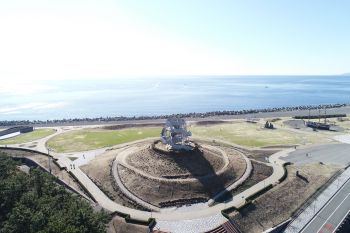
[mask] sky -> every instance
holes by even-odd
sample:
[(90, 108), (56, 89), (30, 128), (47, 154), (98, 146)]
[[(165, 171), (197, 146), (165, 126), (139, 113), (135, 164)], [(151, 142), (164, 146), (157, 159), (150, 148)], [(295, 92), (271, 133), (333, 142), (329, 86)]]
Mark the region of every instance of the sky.
[(306, 1), (278, 0), (251, 1), (217, 0), (178, 0), (174, 1), (156, 0), (112, 0), (62, 0), (58, 1), (40, 0), (0, 0), (0, 77), (3, 83), (11, 83), (16, 82), (29, 83), (34, 80), (91, 79), (163, 75), (329, 75), (350, 72), (349, 62), (350, 58), (350, 1), (330, 1), (310, 0)]
[(72, 104), (72, 109), (78, 109), (80, 103), (95, 93), (64, 90), (63, 92), (56, 86), (57, 82), (67, 81), (66, 89), (73, 84), (78, 88), (79, 81), (109, 80), (113, 81), (133, 77), (140, 77), (194, 75), (330, 75), (350, 72), (349, 62), (350, 58), (350, 1), (303, 0), (248, 0), (244, 1), (226, 0), (62, 0), (0, 0), (0, 117), (6, 119), (25, 118), (32, 112), (34, 119), (49, 111), (54, 115), (57, 109), (64, 109), (67, 105)]

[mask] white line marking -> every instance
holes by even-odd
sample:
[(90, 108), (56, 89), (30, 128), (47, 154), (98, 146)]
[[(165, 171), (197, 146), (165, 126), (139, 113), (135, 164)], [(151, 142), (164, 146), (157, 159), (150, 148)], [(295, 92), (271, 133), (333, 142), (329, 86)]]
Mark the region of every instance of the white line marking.
[[(329, 205), (332, 200), (337, 196), (337, 194), (341, 192), (341, 190), (345, 188), (347, 184), (350, 180), (349, 178), (345, 183), (342, 184), (341, 188), (336, 191), (333, 195), (332, 198), (327, 201), (324, 205), (324, 206), (319, 209), (316, 215), (314, 215), (314, 216), (303, 229), (301, 232), (304, 232), (307, 227), (312, 223), (314, 219), (316, 219), (320, 212)], [(324, 193), (333, 183), (323, 192), (321, 193)], [(315, 202), (317, 199), (316, 197)]]
[(324, 226), (327, 222), (333, 215), (342, 204), (350, 195), (350, 192), (343, 200), (336, 208), (329, 216), (324, 222), (321, 226), (317, 231), (317, 232), (321, 232), (320, 231)]
[(350, 209), (347, 213), (335, 228), (334, 233), (336, 231), (343, 222), (348, 215), (350, 214)]

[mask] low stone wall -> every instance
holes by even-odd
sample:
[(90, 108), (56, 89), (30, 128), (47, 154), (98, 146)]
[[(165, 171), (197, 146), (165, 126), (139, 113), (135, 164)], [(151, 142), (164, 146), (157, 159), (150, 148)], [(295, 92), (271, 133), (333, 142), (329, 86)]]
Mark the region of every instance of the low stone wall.
[(18, 132), (22, 133), (26, 133), (31, 132), (33, 131), (33, 127), (32, 126), (28, 127), (30, 126), (17, 126), (19, 127), (14, 127), (1, 131), (0, 132), (0, 136), (4, 136), (10, 134)]

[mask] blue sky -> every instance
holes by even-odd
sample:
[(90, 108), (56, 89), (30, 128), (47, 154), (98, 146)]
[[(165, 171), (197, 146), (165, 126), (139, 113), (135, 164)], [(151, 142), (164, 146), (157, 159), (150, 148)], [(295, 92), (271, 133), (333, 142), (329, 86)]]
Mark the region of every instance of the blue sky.
[(112, 78), (127, 76), (176, 75), (265, 75), (274, 74), (297, 75), (318, 75), (339, 74), (349, 72), (350, 50), (350, 1), (276, 1), (190, 0), (163, 1), (159, 0), (92, 1), (86, 0), (38, 1), (0, 0), (0, 77), (5, 80), (70, 79)]

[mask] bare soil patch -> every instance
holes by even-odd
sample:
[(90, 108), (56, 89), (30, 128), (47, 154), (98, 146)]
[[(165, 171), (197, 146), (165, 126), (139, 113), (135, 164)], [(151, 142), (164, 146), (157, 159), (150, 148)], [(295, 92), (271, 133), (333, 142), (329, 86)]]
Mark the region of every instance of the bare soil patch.
[[(215, 170), (209, 167), (207, 171), (205, 165), (212, 166), (211, 161), (219, 158), (215, 155), (206, 160), (206, 164), (202, 165), (201, 161), (201, 155), (194, 154), (182, 161), (186, 169), (181, 170), (181, 164), (172, 161), (174, 157), (164, 159), (165, 155), (153, 154), (150, 153), (145, 157), (144, 151), (136, 156), (131, 156), (132, 158), (128, 164), (136, 167), (149, 174), (163, 178), (163, 179), (152, 178), (141, 174), (120, 164), (118, 166), (118, 170), (120, 178), (126, 188), (136, 196), (144, 201), (159, 207), (178, 206), (208, 201), (211, 198), (241, 177), (244, 173), (246, 168), (246, 163), (240, 153), (233, 149), (229, 150), (226, 148), (219, 148), (226, 151), (229, 160), (229, 164), (223, 172), (219, 174), (215, 174)], [(196, 178), (190, 180), (183, 176), (179, 176), (180, 180), (173, 177), (169, 177), (169, 174), (187, 174), (192, 174), (190, 178)], [(204, 172), (199, 169), (204, 169), (206, 176), (197, 176), (193, 174), (201, 174)], [(149, 160), (147, 156), (158, 156)], [(189, 172), (191, 164), (194, 168)], [(172, 168), (171, 171), (166, 169)], [(222, 164), (220, 157), (220, 164)]]
[(247, 157), (253, 159), (263, 162), (267, 162), (266, 159), (267, 158), (271, 156), (271, 155), (280, 151), (279, 149), (275, 149), (257, 150), (253, 150), (241, 149), (242, 148), (238, 149), (243, 152)]
[[(190, 153), (182, 153), (166, 154), (160, 153), (148, 147), (136, 153), (129, 155), (127, 159), (127, 163), (132, 166), (152, 176), (159, 177), (183, 177), (190, 178), (207, 175), (214, 174), (224, 166), (224, 160), (223, 155), (214, 151), (206, 150), (198, 151), (194, 151)], [(237, 154), (231, 154), (239, 159), (241, 157)]]
[(252, 165), (252, 171), (248, 179), (241, 185), (235, 189), (231, 191), (232, 195), (236, 195), (240, 193), (258, 183), (263, 180), (272, 175), (273, 171), (273, 169), (272, 167), (260, 162), (257, 162), (253, 160), (251, 161)]
[[(229, 145), (218, 141), (212, 140), (214, 141), (210, 142), (210, 145), (222, 147), (221, 148), (231, 149), (239, 151), (246, 155), (249, 158), (264, 162), (266, 162), (266, 157), (268, 157), (275, 153), (279, 152), (283, 146), (276, 146), (264, 147), (264, 149), (250, 149), (242, 147)], [(200, 142), (202, 142), (202, 140), (197, 140)], [(292, 147), (289, 145), (285, 147)]]
[(117, 185), (116, 186), (115, 180), (111, 172), (111, 167), (116, 155), (116, 151), (112, 150), (99, 156), (92, 160), (89, 164), (81, 166), (80, 169), (86, 174), (87, 174), (92, 181), (110, 198), (117, 203), (129, 207), (136, 209), (145, 210), (142, 206), (140, 206), (122, 193)]
[(159, 207), (169, 206), (169, 203), (177, 203), (179, 206), (178, 200), (182, 200), (180, 205), (187, 204), (193, 204), (192, 199), (200, 199), (204, 201), (208, 200), (210, 195), (204, 186), (201, 182), (176, 182), (158, 181), (156, 182), (153, 180), (136, 173), (132, 170), (125, 167), (119, 164), (118, 169), (121, 180), (127, 189), (142, 200)]
[[(268, 192), (264, 194), (254, 201), (255, 202), (238, 212), (235, 211), (230, 214), (231, 218), (236, 222), (243, 231), (248, 233), (261, 232), (270, 228), (288, 219), (294, 211), (298, 209), (302, 203), (333, 175), (339, 168), (338, 166), (331, 165), (310, 164), (312, 165), (296, 166), (292, 165), (287, 167), (288, 176), (285, 181), (278, 185)], [(307, 178), (308, 182), (296, 176), (296, 171), (299, 171), (303, 176)]]
[(114, 217), (108, 225), (107, 232), (108, 233), (125, 233), (129, 232), (136, 233), (149, 233), (150, 231), (148, 226), (141, 225), (137, 224), (127, 223), (124, 218), (119, 217), (117, 216), (118, 217)]

